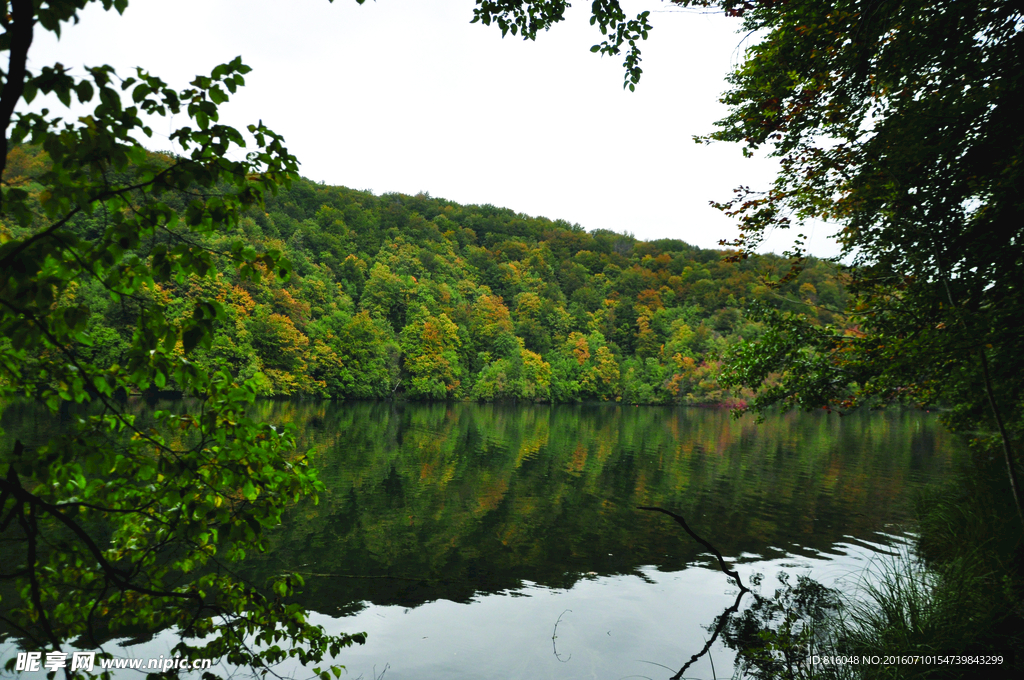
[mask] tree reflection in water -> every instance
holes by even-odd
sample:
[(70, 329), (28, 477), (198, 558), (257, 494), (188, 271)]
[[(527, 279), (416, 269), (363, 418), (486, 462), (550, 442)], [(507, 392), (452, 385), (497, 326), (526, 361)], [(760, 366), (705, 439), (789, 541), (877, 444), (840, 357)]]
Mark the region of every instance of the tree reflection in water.
[[(953, 455), (953, 442), (931, 414), (907, 411), (854, 414), (841, 419), (820, 414), (776, 414), (760, 425), (719, 410), (605, 405), (548, 406), (264, 401), (254, 407), (262, 420), (297, 427), (300, 447), (314, 450), (326, 489), (317, 505), (294, 506), (264, 554), (254, 555), (241, 567), (242, 575), (256, 585), (285, 570), (307, 576), (301, 604), (333, 619), (373, 608), (398, 605), (408, 611), (433, 602), (469, 603), (545, 589), (567, 592), (577, 586), (634, 576), (650, 584), (649, 574), (718, 568), (718, 558), (737, 565), (769, 560), (839, 556), (852, 544), (875, 543), (910, 514), (906, 502), (912, 491), (942, 477)], [(3, 413), (2, 438), (27, 440), (58, 423), (33, 414), (27, 405), (7, 404)], [(671, 522), (638, 507), (671, 508), (699, 536), (712, 537), (716, 550), (708, 550)], [(565, 660), (573, 650), (561, 648), (576, 623), (568, 613), (558, 629), (558, 651)], [(718, 603), (699, 616), (721, 631)], [(616, 600), (615, 616), (629, 618), (628, 597)], [(548, 637), (562, 605), (541, 622)], [(405, 652), (391, 646), (391, 675)], [(153, 405), (134, 404), (142, 422)], [(563, 668), (585, 661), (582, 652)], [(341, 630), (357, 625), (340, 618)]]

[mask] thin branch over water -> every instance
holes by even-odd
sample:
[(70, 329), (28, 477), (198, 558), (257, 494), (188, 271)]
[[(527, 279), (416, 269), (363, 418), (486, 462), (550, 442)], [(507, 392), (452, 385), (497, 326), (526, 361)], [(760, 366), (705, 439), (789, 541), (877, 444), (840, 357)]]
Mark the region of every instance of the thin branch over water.
[(735, 582), (739, 589), (735, 602), (718, 618), (718, 623), (711, 636), (700, 651), (692, 656), (670, 680), (680, 680), (685, 672), (698, 660), (709, 653), (712, 646), (717, 639), (729, 618), (738, 611), (742, 598), (750, 589), (745, 586), (737, 572), (728, 567), (722, 554), (710, 543), (695, 533), (689, 526), (682, 516), (666, 509), (654, 506), (638, 506), (638, 509), (662, 513), (672, 518), (696, 541), (712, 552), (717, 559), (721, 570)]

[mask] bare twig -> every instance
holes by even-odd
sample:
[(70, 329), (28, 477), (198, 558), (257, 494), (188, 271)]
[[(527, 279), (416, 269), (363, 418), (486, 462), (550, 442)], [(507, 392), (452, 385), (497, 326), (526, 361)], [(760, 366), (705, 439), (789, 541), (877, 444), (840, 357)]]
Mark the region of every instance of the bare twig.
[(557, 628), (562, 618), (566, 612), (571, 612), (572, 610), (566, 608), (559, 616), (555, 623), (552, 638), (553, 652), (555, 656), (560, 662), (565, 663), (571, 659), (571, 652), (565, 660), (562, 659), (557, 651), (556, 643), (557, 633)]
[[(705, 655), (709, 655), (710, 650), (712, 646), (717, 639), (730, 617), (738, 611), (742, 598), (747, 590), (740, 590), (733, 604), (722, 613), (718, 620), (718, 623), (712, 635), (706, 642), (703, 648), (697, 653), (692, 656), (675, 675), (671, 676), (670, 680), (680, 680), (684, 672), (697, 661)], [(712, 671), (714, 675), (713, 663), (712, 659)]]
[[(721, 570), (735, 582), (739, 589), (737, 596), (733, 604), (723, 612), (711, 637), (706, 642), (703, 648), (691, 657), (670, 680), (679, 680), (683, 677), (683, 673), (701, 658), (709, 653), (712, 646), (717, 639), (729, 618), (738, 611), (743, 597), (747, 592), (751, 592), (743, 583), (739, 575), (735, 570), (729, 569), (722, 554), (711, 544), (693, 531), (682, 516), (668, 510), (654, 506), (639, 506), (638, 509), (663, 513), (676, 521), (696, 541), (712, 552), (717, 559)], [(714, 673), (712, 660), (712, 672)]]
[(722, 572), (734, 580), (739, 588), (741, 595), (749, 590), (742, 582), (738, 573), (728, 568), (722, 555), (716, 548), (704, 539), (697, 535), (688, 525), (683, 517), (671, 511), (655, 506), (638, 506), (638, 509), (663, 513), (674, 519), (692, 538), (712, 552), (716, 557)]

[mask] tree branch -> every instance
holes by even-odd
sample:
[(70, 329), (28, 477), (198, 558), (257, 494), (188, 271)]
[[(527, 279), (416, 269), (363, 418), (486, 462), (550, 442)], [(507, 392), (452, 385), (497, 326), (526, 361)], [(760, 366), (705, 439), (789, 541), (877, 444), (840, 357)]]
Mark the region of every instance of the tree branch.
[(680, 680), (684, 672), (697, 661), (708, 653), (711, 647), (717, 639), (730, 616), (738, 611), (742, 598), (747, 592), (751, 592), (742, 582), (738, 573), (728, 568), (722, 555), (716, 548), (707, 541), (696, 534), (688, 525), (683, 517), (666, 509), (654, 506), (638, 506), (638, 509), (663, 513), (676, 521), (696, 541), (712, 552), (716, 557), (722, 572), (734, 580), (739, 588), (735, 602), (719, 616), (717, 625), (712, 635), (700, 651), (691, 656), (690, 660), (683, 665), (678, 672), (671, 676), (670, 680)]
[[(51, 235), (63, 226), (73, 217), (82, 211), (82, 206), (77, 206), (71, 210), (63, 217), (45, 229), (32, 235), (21, 242), (9, 253), (0, 260), (0, 267), (6, 268), (14, 264), (19, 255), (34, 243)], [(164, 176), (171, 170), (178, 166), (175, 164), (163, 170), (148, 181), (113, 189), (109, 189), (101, 192), (89, 199), (90, 203), (122, 195), (128, 192), (148, 187), (162, 181)], [(84, 271), (89, 271), (89, 267), (84, 267)]]
[(1000, 435), (1002, 447), (1007, 468), (1010, 485), (1016, 507), (1020, 520), (1024, 525), (1024, 509), (1021, 502), (1014, 458), (1010, 440), (1000, 411), (996, 403), (992, 387), (987, 357), (983, 347), (979, 352), (981, 359), (982, 369), (987, 398)]
[[(982, 373), (988, 402), (999, 432), (1000, 438), (1008, 473), (1011, 490), (1020, 521), (1024, 524), (1024, 509), (1021, 502), (1014, 458), (1009, 436), (1006, 430), (1001, 413), (996, 402), (992, 386), (987, 356), (984, 344), (978, 348), (981, 361)], [(943, 267), (939, 249), (937, 243), (933, 243), (936, 262), (941, 275), (942, 281), (949, 303), (954, 310), (958, 309), (949, 284), (949, 279)], [(961, 315), (958, 320), (964, 331), (968, 330), (966, 323)]]
[[(172, 597), (196, 600), (201, 606), (201, 597), (196, 593), (185, 593), (173, 591), (158, 591), (131, 583), (128, 579), (130, 575), (109, 562), (89, 534), (76, 522), (67, 517), (59, 508), (28, 492), (17, 481), (13, 484), (7, 480), (0, 481), (0, 487), (11, 492), (16, 499), (29, 506), (33, 518), (36, 507), (43, 510), (63, 524), (74, 533), (96, 560), (107, 579), (121, 589), (158, 597)], [(30, 554), (34, 555), (34, 537), (30, 536)], [(30, 566), (35, 563), (30, 560)], [(31, 575), (34, 577), (34, 568)]]
[[(34, 25), (34, 4), (32, 0), (11, 0), (11, 23), (7, 31), (10, 43), (10, 55), (6, 81), (3, 86), (0, 96), (0, 177), (6, 167), (6, 160), (8, 149), (8, 138), (7, 134), (13, 112), (24, 91), (26, 72), (27, 55), (33, 39)], [(0, 207), (2, 207), (2, 194), (0, 194)]]
[(27, 568), (30, 585), (30, 597), (33, 606), (38, 616), (44, 631), (52, 644), (59, 650), (60, 642), (50, 625), (49, 620), (42, 605), (42, 596), (36, 567), (37, 557), (37, 528), (34, 507), (29, 505), (29, 515), (27, 521), (23, 509), (19, 513), (19, 522), (27, 537), (28, 542), (27, 559)]
[(728, 568), (722, 555), (716, 548), (704, 539), (697, 535), (688, 525), (683, 517), (671, 511), (655, 506), (638, 506), (638, 509), (663, 513), (674, 519), (692, 538), (712, 552), (716, 557), (722, 572), (734, 580), (740, 589), (741, 593), (749, 592), (749, 589), (743, 584), (739, 575), (737, 572)]
[(691, 657), (689, 661), (684, 664), (677, 673), (671, 676), (670, 680), (681, 680), (685, 671), (697, 661), (708, 653), (728, 621), (730, 616), (738, 611), (742, 599), (746, 591), (740, 589), (733, 604), (722, 613), (718, 618), (718, 622), (712, 635), (706, 642), (703, 648)]

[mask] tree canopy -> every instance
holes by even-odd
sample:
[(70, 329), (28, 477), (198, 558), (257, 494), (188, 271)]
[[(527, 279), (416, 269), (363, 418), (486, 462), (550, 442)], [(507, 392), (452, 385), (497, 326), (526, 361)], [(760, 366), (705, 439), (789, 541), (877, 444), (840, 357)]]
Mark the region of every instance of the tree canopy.
[(865, 1), (826, 3), (724, 3), (725, 8), (743, 19), (743, 29), (761, 36), (732, 76), (725, 100), (732, 110), (709, 139), (741, 142), (751, 151), (767, 144), (782, 165), (773, 187), (760, 193), (742, 189), (723, 208), (740, 218), (742, 233), (735, 243), (750, 250), (767, 230), (822, 219), (841, 225), (839, 240), (852, 267), (852, 329), (815, 330), (797, 315), (777, 315), (769, 337), (735, 355), (733, 381), (761, 385), (769, 374), (781, 372), (785, 379), (762, 394), (759, 406), (775, 402), (840, 409), (875, 400), (910, 399), (919, 403), (944, 403), (953, 409), (947, 421), (959, 430), (988, 429), (1002, 448), (1014, 494), (1018, 496), (1013, 451), (1019, 444), (1024, 369), (1019, 321), (1024, 311), (1020, 282), (1024, 273), (1024, 217), (1020, 191), (1024, 140), (1018, 120), (1024, 62), (1023, 15), (1016, 3), (997, 1), (948, 2), (928, 0), (881, 2)]
[[(805, 310), (819, 325), (836, 321), (836, 315), (821, 306), (839, 308), (847, 294), (834, 264), (811, 260), (800, 274), (773, 292), (759, 276), (766, 269), (785, 274), (786, 260), (768, 255), (727, 263), (724, 251), (699, 249), (674, 240), (648, 242), (612, 232), (585, 232), (580, 226), (489, 206), (462, 205), (426, 195), (374, 194), (298, 180), (241, 215), (233, 231), (196, 234), (193, 241), (213, 253), (209, 275), (155, 283), (151, 293), (168, 323), (186, 322), (197, 301), (213, 297), (223, 305), (224, 318), (214, 322), (210, 344), (193, 348), (189, 360), (204, 370), (228, 369), (236, 378), (255, 378), (258, 396), (507, 400), (566, 402), (597, 399), (656, 404), (721, 404), (737, 398), (718, 383), (722, 354), (742, 340), (759, 337), (765, 326), (742, 313), (745, 306), (755, 302), (777, 310)], [(135, 317), (106, 295), (100, 282), (79, 281), (55, 305), (88, 308), (85, 333), (103, 341), (77, 351), (100, 365), (123, 364), (137, 326)], [(227, 254), (235, 240), (259, 252), (276, 251), (293, 265), (290, 277), (243, 277)], [(20, 146), (11, 153), (11, 175), (30, 185), (46, 169), (47, 155), (36, 147)], [(96, 226), (84, 218), (72, 221), (77, 232), (86, 236)], [(182, 392), (173, 376), (159, 390)], [(144, 258), (146, 244), (127, 251)], [(42, 352), (28, 353), (27, 362), (38, 361)]]
[[(297, 163), (278, 135), (260, 122), (247, 127), (252, 140), (243, 160), (231, 160), (228, 152), (247, 145), (240, 131), (219, 122), (218, 109), (242, 85), (248, 69), (238, 57), (177, 90), (141, 68), (125, 77), (102, 65), (86, 66), (82, 76), (60, 63), (29, 71), (26, 62), (35, 31), (62, 32), (88, 0), (11, 0), (0, 13), (1, 49), (8, 55), (0, 101), (3, 182), (0, 214), (0, 396), (24, 395), (45, 402), (53, 413), (68, 415), (68, 430), (46, 442), (18, 441), (0, 454), (0, 529), (5, 539), (3, 581), (15, 583), (20, 600), (2, 603), (5, 626), (39, 649), (60, 651), (75, 639), (96, 647), (112, 637), (175, 626), (183, 636), (174, 653), (262, 668), (288, 656), (315, 664), (362, 637), (327, 634), (284, 598), (302, 582), (297, 575), (277, 574), (270, 583), (249, 584), (234, 577), (228, 564), (261, 547), (263, 528), (275, 526), (285, 505), (322, 488), (306, 455), (295, 451), (292, 432), (251, 418), (246, 410), (258, 391), (254, 380), (236, 379), (228, 370), (199, 367), (190, 358), (197, 347), (212, 347), (212, 328), (225, 317), (225, 305), (213, 295), (197, 295), (178, 319), (165, 315), (159, 286), (211, 273), (215, 258), (225, 258), (243, 279), (287, 278), (289, 266), (274, 249), (258, 252), (238, 239), (221, 241), (216, 252), (197, 238), (231, 230), (243, 214), (296, 176)], [(134, 322), (116, 362), (104, 361), (100, 350), (109, 337), (91, 332), (89, 301), (74, 298), (80, 287), (90, 288)], [(190, 398), (179, 410), (156, 412), (143, 422), (124, 396), (173, 381)], [(139, 140), (151, 136), (142, 115), (186, 115), (189, 123), (170, 134), (179, 154), (151, 154)], [(40, 94), (54, 95), (64, 107), (74, 98), (93, 107), (90, 114), (73, 121), (21, 108)], [(46, 160), (32, 171), (18, 172), (23, 143), (43, 150)], [(105, 10), (124, 11), (127, 0), (101, 0)]]

